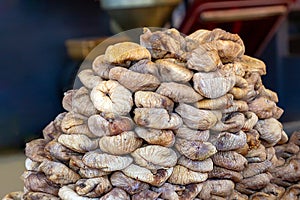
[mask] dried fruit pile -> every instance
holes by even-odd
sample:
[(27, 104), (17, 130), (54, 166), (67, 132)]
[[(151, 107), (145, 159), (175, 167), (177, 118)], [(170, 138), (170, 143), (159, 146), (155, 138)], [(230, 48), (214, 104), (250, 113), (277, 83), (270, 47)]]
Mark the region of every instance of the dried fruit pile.
[(217, 29), (211, 31), (199, 30), (185, 38), (175, 29), (152, 32), (146, 29), (140, 37), (140, 44), (125, 42), (109, 46), (104, 55), (100, 55), (94, 60), (92, 68), (81, 71), (78, 76), (83, 85), (81, 88), (68, 91), (64, 96), (63, 105), (67, 112), (59, 114), (43, 131), (44, 138), (31, 141), (26, 146), (26, 170), (23, 175), (25, 187), (24, 194), (18, 193), (9, 194), (5, 199), (98, 199), (102, 200), (109, 199), (171, 199), (297, 199), (300, 192), (300, 162), (299, 158), (300, 132), (295, 132), (289, 140), (278, 119), (284, 111), (276, 106), (278, 99), (276, 94), (263, 86), (261, 76), (266, 74), (265, 64), (260, 60), (244, 55), (244, 46), (240, 36)]

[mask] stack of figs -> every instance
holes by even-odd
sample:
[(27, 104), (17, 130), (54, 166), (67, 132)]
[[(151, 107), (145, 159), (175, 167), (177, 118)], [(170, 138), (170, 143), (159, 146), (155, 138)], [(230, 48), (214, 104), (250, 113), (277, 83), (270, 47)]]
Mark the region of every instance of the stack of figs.
[(62, 104), (66, 112), (60, 114), (43, 129), (43, 138), (34, 140), (26, 144), (26, 170), (22, 176), (24, 183), (24, 191), (9, 194), (3, 199), (13, 199), (114, 200), (166, 199), (170, 200), (209, 199), (229, 199), (233, 200), (254, 199), (298, 199), (300, 194), (300, 132), (296, 132), (289, 138), (278, 120), (284, 111), (276, 105), (278, 98), (276, 93), (264, 87), (261, 76), (266, 74), (266, 65), (260, 60), (244, 55), (245, 49), (243, 42), (239, 36), (219, 29), (210, 30), (199, 30), (187, 36), (183, 36), (175, 29), (162, 30), (153, 32), (146, 28), (140, 38), (140, 44), (129, 42), (117, 43), (108, 47), (103, 55), (99, 55), (93, 62), (91, 67), (80, 71), (78, 76), (82, 84), (80, 88), (67, 91), (64, 96)]

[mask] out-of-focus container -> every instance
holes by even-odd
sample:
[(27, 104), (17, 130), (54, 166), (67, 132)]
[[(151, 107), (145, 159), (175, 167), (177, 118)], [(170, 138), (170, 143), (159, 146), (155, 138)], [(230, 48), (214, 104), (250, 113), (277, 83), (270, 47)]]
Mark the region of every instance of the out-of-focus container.
[(116, 33), (121, 31), (128, 30), (134, 28), (147, 26), (148, 27), (163, 27), (165, 23), (169, 20), (173, 10), (182, 0), (112, 0), (101, 0), (100, 5), (102, 9), (107, 11), (111, 18), (111, 30)]

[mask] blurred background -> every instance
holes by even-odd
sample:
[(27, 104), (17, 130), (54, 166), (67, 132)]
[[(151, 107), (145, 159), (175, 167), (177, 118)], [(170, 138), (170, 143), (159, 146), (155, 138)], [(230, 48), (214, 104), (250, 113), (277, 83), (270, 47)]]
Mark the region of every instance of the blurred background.
[[(0, 174), (1, 180), (8, 180), (5, 184), (7, 190), (1, 185), (0, 197), (9, 191), (22, 190), (21, 183), (18, 177), (22, 174), (24, 161), (23, 152), (25, 143), (31, 140), (42, 136), (42, 129), (59, 114), (64, 111), (61, 105), (63, 93), (72, 87), (78, 69), (85, 56), (98, 44), (106, 38), (121, 31), (137, 27), (149, 26), (158, 27), (177, 27), (183, 34), (188, 34), (200, 28), (212, 29), (218, 27), (234, 33), (238, 33), (245, 42), (246, 54), (262, 59), (267, 64), (267, 75), (262, 78), (266, 87), (278, 93), (279, 97), (278, 105), (286, 111), (280, 120), (284, 123), (287, 133), (300, 128), (300, 84), (299, 80), (300, 68), (300, 2), (289, 0), (272, 0), (264, 2), (260, 0), (234, 0), (230, 1), (212, 0), (149, 0), (145, 1), (133, 0), (107, 1), (87, 0), (0, 0), (0, 59), (1, 63), (0, 84)], [(6, 173), (11, 171), (13, 175)]]

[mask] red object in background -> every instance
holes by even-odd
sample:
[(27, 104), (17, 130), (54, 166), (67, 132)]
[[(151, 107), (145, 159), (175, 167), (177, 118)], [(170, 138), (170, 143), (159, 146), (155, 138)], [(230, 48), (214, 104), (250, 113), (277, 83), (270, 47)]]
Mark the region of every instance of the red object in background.
[(243, 39), (246, 49), (246, 54), (252, 56), (259, 56), (278, 28), (281, 22), (284, 20), (288, 13), (290, 5), (293, 3), (293, 0), (232, 0), (228, 1), (216, 0), (194, 0), (193, 3), (187, 4), (186, 16), (178, 30), (184, 34), (189, 34), (199, 29), (206, 29), (211, 30), (215, 28), (220, 28), (232, 33), (236, 33)]

